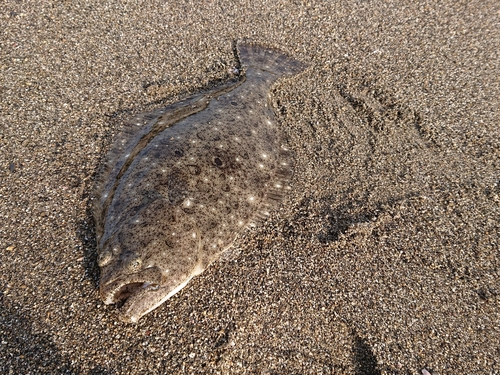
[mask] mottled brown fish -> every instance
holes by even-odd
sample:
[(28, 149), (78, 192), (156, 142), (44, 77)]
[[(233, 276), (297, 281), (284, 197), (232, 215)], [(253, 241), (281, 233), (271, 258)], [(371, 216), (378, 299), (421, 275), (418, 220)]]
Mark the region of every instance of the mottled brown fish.
[(303, 64), (275, 50), (252, 44), (239, 44), (238, 49), (241, 63), (247, 74), (220, 87), (158, 110), (137, 116), (117, 139), (109, 154), (98, 185), (95, 212), (98, 247), (98, 263), (101, 268), (100, 295), (105, 304), (124, 302), (119, 311), (120, 320), (133, 322), (157, 307), (185, 286), (193, 276), (198, 275), (232, 245), (238, 233), (267, 215), (270, 209), (283, 195), (292, 171), (290, 155), (280, 136), (280, 131), (268, 102), (270, 86), (281, 76), (296, 74), (303, 70)]

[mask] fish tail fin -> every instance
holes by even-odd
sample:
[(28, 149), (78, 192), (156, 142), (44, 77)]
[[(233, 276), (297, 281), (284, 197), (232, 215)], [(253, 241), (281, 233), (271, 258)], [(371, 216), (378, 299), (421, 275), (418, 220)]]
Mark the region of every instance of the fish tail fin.
[(299, 73), (305, 69), (307, 66), (294, 58), (274, 49), (265, 47), (259, 45), (247, 43), (238, 43), (237, 48), (239, 55), (241, 64), (248, 68), (250, 67), (260, 69), (271, 72), (279, 76), (286, 75), (294, 75)]

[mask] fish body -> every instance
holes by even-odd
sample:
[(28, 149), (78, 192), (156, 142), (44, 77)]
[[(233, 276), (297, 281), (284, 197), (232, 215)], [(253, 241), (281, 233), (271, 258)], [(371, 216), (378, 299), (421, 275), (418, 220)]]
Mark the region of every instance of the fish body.
[(218, 88), (195, 96), (170, 106), (136, 116), (116, 140), (109, 154), (98, 185), (96, 205), (94, 211), (97, 226), (98, 262), (101, 269), (100, 294), (105, 304), (124, 302), (119, 311), (119, 319), (128, 322), (133, 322), (157, 307), (181, 289), (232, 245), (238, 233), (267, 215), (269, 211), (283, 195), (292, 172), (291, 155), (284, 144), (272, 110), (268, 104), (269, 90), (274, 81), (284, 75), (293, 75), (303, 70), (303, 65), (278, 51), (251, 44), (239, 44), (238, 50), (242, 66), (246, 68), (246, 74), (239, 80), (233, 80)]

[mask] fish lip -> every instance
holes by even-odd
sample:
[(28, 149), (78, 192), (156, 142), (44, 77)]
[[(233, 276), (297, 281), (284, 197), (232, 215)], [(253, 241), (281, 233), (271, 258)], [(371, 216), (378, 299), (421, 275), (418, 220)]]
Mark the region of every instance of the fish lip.
[[(137, 323), (142, 316), (159, 306), (163, 300), (158, 301), (158, 293), (161, 297), (164, 293), (164, 287), (160, 287), (152, 291), (144, 290), (130, 296), (118, 310), (118, 314), (117, 315), (119, 320), (125, 323)], [(143, 303), (146, 301), (150, 303)], [(153, 302), (151, 304), (151, 298)]]
[(133, 274), (122, 276), (109, 280), (101, 281), (100, 288), (100, 292), (101, 298), (106, 305), (112, 304), (145, 294), (153, 288), (147, 288), (152, 285), (156, 285), (158, 286), (162, 284), (163, 276), (161, 270), (157, 267), (150, 267)]

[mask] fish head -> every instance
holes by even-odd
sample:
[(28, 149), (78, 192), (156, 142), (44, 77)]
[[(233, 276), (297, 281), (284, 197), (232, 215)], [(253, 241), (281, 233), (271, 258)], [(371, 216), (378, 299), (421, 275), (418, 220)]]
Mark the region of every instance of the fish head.
[[(185, 286), (191, 278), (203, 271), (202, 262), (200, 258), (201, 236), (195, 224), (181, 211), (176, 212), (175, 207), (158, 207), (158, 203), (151, 206), (135, 216), (129, 223), (120, 225), (119, 229), (99, 248), (98, 264), (101, 270), (100, 285), (100, 292), (101, 298), (105, 304), (120, 304), (118, 314), (120, 321), (136, 323), (141, 317), (157, 307)], [(166, 211), (161, 209), (171, 209)]]

